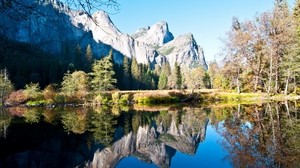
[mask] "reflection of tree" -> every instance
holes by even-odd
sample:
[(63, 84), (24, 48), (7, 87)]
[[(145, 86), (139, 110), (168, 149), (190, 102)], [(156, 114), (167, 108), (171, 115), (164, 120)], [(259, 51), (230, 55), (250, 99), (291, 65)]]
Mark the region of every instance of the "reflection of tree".
[(132, 131), (132, 122), (131, 124), (132, 118), (132, 113), (125, 113), (124, 118), (124, 134), (126, 135)]
[[(225, 119), (223, 124), (223, 128), (219, 129), (226, 141), (222, 142), (229, 154), (228, 159), (230, 159), (234, 167), (295, 167), (300, 164), (300, 145), (299, 141), (300, 137), (300, 121), (291, 116), (289, 110), (287, 102), (283, 105), (274, 103), (272, 104), (268, 104), (261, 106), (250, 106), (240, 109), (239, 114), (241, 115), (234, 115)], [(233, 111), (231, 112), (237, 114), (237, 112)], [(252, 110), (252, 114), (248, 112)]]
[(38, 123), (40, 120), (42, 113), (41, 109), (37, 108), (27, 108), (24, 114), (23, 115), (24, 119), (25, 117), (25, 122), (30, 123)]
[(115, 130), (115, 126), (117, 123), (117, 117), (112, 113), (108, 107), (104, 107), (103, 105), (103, 107), (95, 109), (93, 110), (95, 110), (92, 114), (90, 118), (90, 126), (89, 130), (93, 133), (93, 137), (95, 141), (102, 144), (106, 146), (110, 145), (113, 141), (114, 134)]
[(134, 133), (137, 133), (138, 128), (141, 126), (151, 125), (155, 120), (154, 121), (154, 116), (158, 113), (152, 112), (141, 111), (143, 112), (136, 111), (138, 112), (135, 112), (132, 118), (132, 128)]
[(44, 121), (53, 125), (57, 125), (58, 124), (60, 120), (59, 119), (60, 116), (58, 110), (50, 108), (46, 108), (48, 109), (44, 109), (44, 114), (43, 112), (44, 120)]
[(162, 111), (160, 111), (160, 112), (156, 119), (156, 123), (159, 125), (161, 124), (163, 130), (160, 131), (166, 132), (171, 125), (172, 117), (171, 119), (171, 114), (167, 112), (169, 111), (164, 110)]
[(63, 128), (64, 128), (66, 132), (72, 132), (78, 134), (83, 134), (87, 129), (87, 114), (86, 109), (82, 108), (78, 109), (72, 109), (72, 111), (67, 110), (69, 109), (64, 109), (66, 110), (61, 116), (61, 123), (63, 124)]
[(12, 119), (12, 116), (5, 111), (4, 108), (0, 108), (0, 137), (2, 137), (6, 138), (8, 127), (9, 126)]

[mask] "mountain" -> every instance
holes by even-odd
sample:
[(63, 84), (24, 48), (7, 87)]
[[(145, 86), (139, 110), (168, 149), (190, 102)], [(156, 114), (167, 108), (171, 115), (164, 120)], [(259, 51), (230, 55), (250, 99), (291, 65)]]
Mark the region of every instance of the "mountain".
[(147, 28), (142, 28), (135, 32), (132, 36), (135, 40), (145, 43), (149, 44), (155, 47), (159, 47), (164, 45), (166, 43), (173, 40), (174, 38), (173, 34), (169, 31), (169, 30), (167, 22), (161, 21), (163, 22), (159, 22), (150, 27), (151, 26), (145, 27)]
[(205, 59), (203, 49), (198, 45), (197, 44), (192, 34), (188, 34), (180, 35), (180, 36), (162, 46), (162, 47), (158, 49), (159, 54), (166, 56), (167, 59), (171, 66), (172, 67), (175, 63), (176, 62), (184, 69), (189, 69), (201, 66), (205, 69), (207, 69), (207, 65)]
[[(168, 61), (172, 67), (176, 61), (183, 68), (192, 68), (198, 65), (207, 68), (202, 48), (198, 46), (192, 34), (183, 35), (174, 39), (173, 35), (169, 30), (167, 22), (159, 22), (150, 27), (142, 28), (131, 36), (120, 31), (114, 24), (107, 13), (99, 10), (90, 16), (85, 12), (72, 10), (62, 3), (56, 0), (39, 0), (37, 4), (35, 0), (24, 0), (25, 5), (34, 6), (34, 10), (28, 13), (21, 15), (21, 19), (11, 19), (15, 15), (16, 10), (12, 10), (8, 9), (4, 12), (0, 13), (0, 34), (11, 40), (27, 43), (37, 46), (47, 52), (58, 55), (67, 54), (74, 54), (74, 49), (78, 44), (84, 52), (88, 44), (90, 44), (95, 57), (101, 57), (107, 54), (110, 49), (114, 48), (114, 58), (117, 63), (122, 63), (123, 55), (131, 58), (135, 57), (138, 63), (150, 64), (153, 69), (155, 64), (160, 64), (164, 61)], [(71, 53), (66, 53), (67, 50)]]

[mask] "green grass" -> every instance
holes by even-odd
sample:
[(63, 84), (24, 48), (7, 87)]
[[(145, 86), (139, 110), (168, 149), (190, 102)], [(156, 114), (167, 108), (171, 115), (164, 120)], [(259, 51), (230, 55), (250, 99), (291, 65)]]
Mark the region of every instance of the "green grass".
[(30, 101), (26, 102), (26, 105), (29, 106), (33, 107), (34, 106), (43, 106), (47, 104), (47, 101), (45, 100), (33, 100), (35, 101)]

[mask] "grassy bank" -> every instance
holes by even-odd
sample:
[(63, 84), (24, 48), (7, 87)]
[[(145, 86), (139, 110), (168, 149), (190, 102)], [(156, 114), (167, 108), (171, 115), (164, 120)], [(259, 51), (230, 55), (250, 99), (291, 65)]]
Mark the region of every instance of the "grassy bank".
[(256, 102), (275, 101), (296, 100), (300, 99), (300, 95), (290, 94), (291, 95), (278, 94), (258, 93), (241, 93), (239, 94), (235, 92), (229, 91), (215, 90), (210, 89), (206, 90), (200, 90), (201, 96), (202, 101), (205, 102), (229, 102), (235, 103), (233, 102), (240, 103), (247, 103)]
[[(203, 90), (197, 90), (193, 92), (193, 94), (191, 90), (157, 90), (135, 91), (110, 91), (98, 93), (88, 93), (85, 97), (80, 99), (72, 97), (67, 96), (59, 93), (54, 94), (48, 97), (40, 95), (33, 99), (34, 98), (27, 99), (25, 98), (20, 101), (20, 103), (11, 103), (10, 107), (11, 106), (18, 106), (22, 105), (27, 106), (76, 106), (80, 105), (85, 106), (110, 105), (114, 104), (125, 105), (130, 105), (134, 104), (139, 105), (144, 105), (151, 106), (163, 104), (169, 104), (188, 103), (192, 102), (198, 104), (225, 103), (234, 103), (242, 103), (242, 104), (273, 101), (296, 100), (300, 98), (300, 95), (284, 95), (282, 94), (272, 95), (265, 93), (242, 93), (238, 94), (234, 92), (218, 90), (208, 89)], [(17, 101), (17, 99), (12, 99), (11, 102)], [(16, 98), (21, 99), (20, 96), (15, 96)]]

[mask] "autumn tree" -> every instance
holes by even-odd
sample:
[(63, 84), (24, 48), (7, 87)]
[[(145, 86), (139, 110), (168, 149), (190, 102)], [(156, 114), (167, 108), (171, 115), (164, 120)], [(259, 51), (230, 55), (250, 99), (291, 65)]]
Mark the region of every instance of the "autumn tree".
[[(273, 11), (269, 12), (265, 12), (259, 15), (253, 20), (241, 22), (235, 18), (233, 19), (232, 30), (228, 32), (223, 51), (225, 58), (220, 71), (224, 79), (223, 82), (228, 83), (228, 88), (236, 88), (239, 93), (241, 90), (250, 91), (265, 91), (269, 93), (278, 93), (283, 91), (287, 94), (292, 90), (296, 90), (297, 76), (299, 69), (298, 60), (299, 62), (299, 44), (297, 41), (297, 7), (295, 8), (293, 16), (291, 13), (286, 0), (276, 0)], [(290, 85), (291, 81), (293, 86)]]
[(36, 99), (40, 97), (42, 93), (41, 89), (39, 85), (39, 83), (29, 83), (31, 84), (26, 84), (24, 91), (24, 93), (27, 98), (27, 99), (32, 100)]
[(85, 72), (81, 71), (76, 71), (72, 73), (68, 72), (67, 72), (63, 78), (62, 86), (61, 90), (63, 94), (64, 94), (70, 98), (78, 98), (79, 100), (83, 100), (88, 93), (89, 89), (88, 82), (88, 76)]
[(184, 74), (184, 84), (187, 88), (195, 90), (196, 89), (205, 88), (204, 81), (205, 74), (205, 70), (201, 67), (197, 67), (190, 70), (185, 71)]

